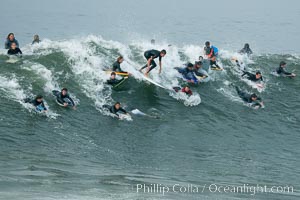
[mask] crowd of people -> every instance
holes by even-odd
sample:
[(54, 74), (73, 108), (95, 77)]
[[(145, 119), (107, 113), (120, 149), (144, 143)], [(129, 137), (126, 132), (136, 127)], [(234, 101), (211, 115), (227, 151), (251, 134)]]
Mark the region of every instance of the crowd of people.
[[(6, 39), (5, 44), (5, 49), (9, 49), (8, 50), (7, 54), (10, 55), (20, 55), (18, 56), (22, 55), (22, 51), (20, 49), (18, 40), (16, 39), (14, 33), (9, 33)], [(34, 35), (34, 38), (32, 44), (35, 44), (40, 42), (39, 36), (38, 35)]]
[[(199, 59), (193, 63), (187, 63), (185, 67), (175, 67), (174, 69), (178, 71), (182, 76), (182, 77), (187, 83), (180, 87), (173, 87), (175, 92), (181, 92), (191, 97), (193, 93), (188, 83), (197, 84), (208, 81), (210, 77), (207, 70), (203, 69), (204, 62), (208, 62), (209, 66), (211, 70), (224, 70), (217, 64), (219, 52), (218, 48), (208, 41), (204, 43), (203, 53), (204, 57), (199, 55)], [(158, 50), (152, 49), (144, 52), (144, 56), (147, 62), (143, 67), (138, 70), (142, 73), (144, 69), (144, 74), (147, 78), (150, 72), (158, 66), (155, 61), (158, 57), (159, 63), (159, 75), (162, 71), (162, 60), (167, 54), (166, 50)], [(107, 80), (107, 84), (114, 86), (119, 84), (130, 76), (131, 74), (121, 69), (121, 65), (125, 59), (120, 55), (112, 65), (112, 71), (109, 80)], [(76, 110), (76, 105), (72, 98), (68, 95), (68, 88), (64, 88), (60, 91), (54, 90), (52, 92), (55, 97), (58, 104), (64, 107), (69, 106)], [(22, 52), (18, 41), (13, 33), (9, 33), (5, 42), (5, 46), (8, 55), (21, 56)], [(254, 93), (250, 94), (242, 90), (236, 86), (236, 90), (239, 97), (246, 103), (250, 103), (255, 107), (262, 107), (263, 105), (262, 99)], [(249, 80), (254, 82), (263, 81), (262, 73), (258, 71), (254, 74), (250, 72), (246, 71), (245, 67), (236, 59), (236, 64), (242, 72), (242, 77), (245, 77)], [(38, 112), (47, 112), (47, 109), (44, 103), (43, 95), (38, 95), (33, 99), (28, 98), (24, 101), (33, 105)], [(292, 78), (296, 76), (296, 74), (286, 71), (287, 62), (281, 61), (279, 65), (274, 72), (279, 76), (284, 76)], [(102, 106), (115, 116), (119, 117), (119, 111), (125, 114), (129, 113), (122, 108), (120, 103), (116, 102), (113, 106), (106, 105)], [(253, 53), (248, 43), (246, 43), (242, 49), (238, 53), (249, 56)], [(34, 35), (32, 45), (42, 42), (41, 41), (38, 35)], [(123, 75), (122, 79), (116, 79), (117, 73)], [(155, 44), (155, 40), (151, 40), (151, 44)]]
[[(207, 41), (205, 44), (203, 51), (204, 57), (199, 55), (199, 60), (194, 62), (194, 64), (188, 62), (185, 67), (174, 67), (182, 76), (184, 80), (188, 83), (196, 84), (209, 81), (210, 77), (207, 71), (203, 69), (204, 62), (208, 62), (210, 69), (215, 70), (224, 70), (218, 65), (217, 60), (219, 52), (218, 48)], [(145, 68), (146, 70), (144, 74), (147, 78), (150, 72), (150, 71), (154, 69), (157, 65), (155, 61), (158, 57), (159, 63), (159, 75), (162, 70), (162, 58), (168, 53), (164, 49), (160, 51), (152, 49), (144, 52), (144, 56), (147, 62), (139, 71), (142, 72)], [(236, 90), (239, 97), (245, 102), (256, 108), (263, 107), (263, 100), (254, 93), (250, 94), (242, 90), (236, 86)], [(242, 73), (241, 77), (245, 77), (249, 80), (253, 82), (263, 81), (264, 80), (261, 72), (257, 70), (255, 74), (250, 72), (246, 71), (245, 66), (236, 59), (236, 63)], [(121, 72), (128, 73), (121, 69), (120, 64), (124, 61), (123, 57), (119, 57), (115, 63), (113, 64), (111, 76), (110, 80), (108, 80), (108, 84), (115, 85), (113, 84), (118, 84), (124, 79), (116, 80), (116, 72)], [(296, 76), (296, 74), (285, 71), (286, 64), (283, 60), (275, 70), (276, 75), (281, 76), (291, 77), (291, 78)], [(193, 94), (191, 89), (187, 83), (181, 87), (173, 87), (175, 92), (180, 92), (184, 93), (189, 96)], [(253, 54), (249, 44), (247, 42), (242, 49), (237, 53), (243, 54), (249, 56)], [(155, 40), (151, 40), (151, 44), (155, 44)]]

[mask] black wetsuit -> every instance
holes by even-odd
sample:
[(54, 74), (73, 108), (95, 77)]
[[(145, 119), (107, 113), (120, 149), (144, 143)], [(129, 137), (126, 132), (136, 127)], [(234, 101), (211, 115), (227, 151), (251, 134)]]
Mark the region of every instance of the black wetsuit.
[(125, 110), (121, 107), (118, 109), (117, 110), (113, 104), (113, 106), (105, 105), (103, 107), (109, 110), (111, 113), (117, 115), (115, 116), (119, 116), (118, 112), (124, 112), (122, 113), (127, 114), (127, 111)]
[(120, 66), (121, 62), (120, 64), (117, 60), (114, 64), (113, 62), (113, 66), (112, 70), (116, 72), (121, 72), (126, 73), (128, 72), (123, 71)]
[(25, 99), (25, 103), (29, 103), (36, 107), (36, 110), (39, 111), (45, 111), (47, 110), (46, 106), (45, 106), (43, 101), (39, 102), (35, 99), (31, 100), (32, 99)]
[(215, 62), (217, 61), (210, 60), (210, 66), (213, 68), (220, 68), (218, 69), (222, 68)]
[(119, 80), (115, 78), (116, 79), (111, 79), (107, 80), (107, 84), (114, 86), (118, 84), (124, 80), (124, 78), (123, 78)]
[(240, 98), (246, 103), (252, 103), (254, 107), (255, 106), (262, 106), (256, 101), (261, 101), (262, 99), (258, 97), (257, 98), (254, 102), (253, 99), (252, 101), (251, 94), (241, 91), (237, 86), (236, 89), (236, 90)]
[[(144, 56), (147, 60), (147, 61), (152, 57), (151, 63), (150, 64), (150, 68), (148, 72), (149, 72), (157, 66), (157, 65), (154, 60), (154, 58), (155, 60), (158, 56), (159, 58), (160, 63), (162, 58), (160, 55), (160, 51), (156, 50), (149, 50), (145, 52), (144, 55)], [(145, 66), (141, 68), (141, 70), (146, 68), (148, 67), (147, 63)]]
[(263, 81), (263, 78), (262, 77), (258, 79), (257, 80), (256, 75), (249, 72), (243, 71), (244, 73), (242, 75), (243, 78), (246, 74), (247, 75), (247, 79), (253, 81), (254, 82), (259, 81)]
[(9, 55), (17, 55), (22, 54), (22, 51), (18, 48), (14, 49), (9, 49), (7, 53)]
[[(56, 95), (57, 99), (57, 100), (60, 104), (69, 103), (69, 102), (70, 101), (73, 107), (74, 105), (75, 107), (75, 104), (73, 100), (68, 94), (64, 95), (63, 96), (61, 92), (60, 92)], [(67, 101), (65, 100), (68, 99), (69, 101)]]
[(289, 76), (293, 74), (289, 72), (288, 72), (282, 67), (278, 67), (276, 70), (277, 74), (282, 75), (280, 74), (288, 75)]
[(245, 54), (249, 55), (253, 54), (252, 50), (248, 47), (248, 48), (245, 47), (238, 52), (241, 54)]

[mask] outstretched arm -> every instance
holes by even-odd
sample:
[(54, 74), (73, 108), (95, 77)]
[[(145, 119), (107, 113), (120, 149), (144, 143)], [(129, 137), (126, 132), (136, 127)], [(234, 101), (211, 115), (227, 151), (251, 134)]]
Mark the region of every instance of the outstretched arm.
[(76, 106), (75, 103), (72, 98), (68, 95), (67, 97), (70, 101), (72, 104), (73, 108), (77, 107)]
[(246, 75), (250, 76), (252, 74), (250, 72), (244, 71), (243, 72), (242, 77), (244, 77)]
[(127, 114), (127, 111), (125, 109), (121, 108), (119, 110), (125, 114)]

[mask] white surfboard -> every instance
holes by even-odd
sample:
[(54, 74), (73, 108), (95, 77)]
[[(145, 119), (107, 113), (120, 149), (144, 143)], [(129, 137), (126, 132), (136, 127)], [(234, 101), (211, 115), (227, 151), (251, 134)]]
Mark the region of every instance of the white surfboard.
[(6, 60), (6, 63), (11, 63), (12, 64), (17, 62), (21, 59), (19, 57), (11, 55), (11, 57), (10, 55), (8, 60)]
[(141, 72), (141, 77), (145, 80), (155, 85), (164, 89), (168, 89), (167, 88), (158, 83), (147, 77), (143, 74)]

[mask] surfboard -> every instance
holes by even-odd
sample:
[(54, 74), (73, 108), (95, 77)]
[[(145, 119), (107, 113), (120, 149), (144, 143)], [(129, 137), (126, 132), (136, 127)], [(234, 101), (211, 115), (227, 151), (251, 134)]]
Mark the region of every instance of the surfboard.
[[(116, 72), (115, 71), (116, 75), (125, 76), (129, 76), (129, 74), (127, 71), (126, 73), (122, 72)], [(106, 70), (106, 72), (105, 70), (106, 74), (110, 74), (114, 71)]]
[(224, 69), (222, 68), (218, 68), (212, 67), (209, 69), (216, 71), (222, 71)]
[(210, 60), (208, 59), (203, 59), (202, 63), (203, 67), (202, 68), (206, 71), (208, 72), (210, 67)]
[(210, 60), (208, 59), (203, 59), (202, 64), (202, 68), (208, 72), (209, 70), (210, 69), (216, 71), (221, 71), (224, 69), (222, 68), (215, 68), (211, 67), (210, 62)]
[(141, 72), (141, 77), (145, 80), (161, 88), (166, 89), (167, 89), (167, 88), (158, 83), (147, 77), (143, 74)]
[(115, 89), (119, 87), (125, 83), (125, 82), (129, 79), (125, 78), (117, 84), (111, 87)]
[[(64, 102), (68, 103), (68, 108), (69, 106), (73, 107), (74, 106), (71, 101), (67, 98), (62, 99), (64, 100)], [(53, 90), (52, 93), (56, 98), (57, 96), (60, 92), (56, 90)], [(60, 106), (65, 107), (64, 104), (61, 103), (57, 101), (57, 99), (54, 101)]]
[(146, 114), (137, 109), (135, 109), (130, 112), (136, 115), (146, 116)]
[(9, 56), (9, 58), (10, 59), (6, 60), (6, 64), (7, 63), (13, 64), (19, 61), (21, 59), (19, 57), (13, 55)]
[(195, 76), (199, 82), (200, 81), (201, 81), (205, 79), (206, 78), (208, 77), (206, 76)]

